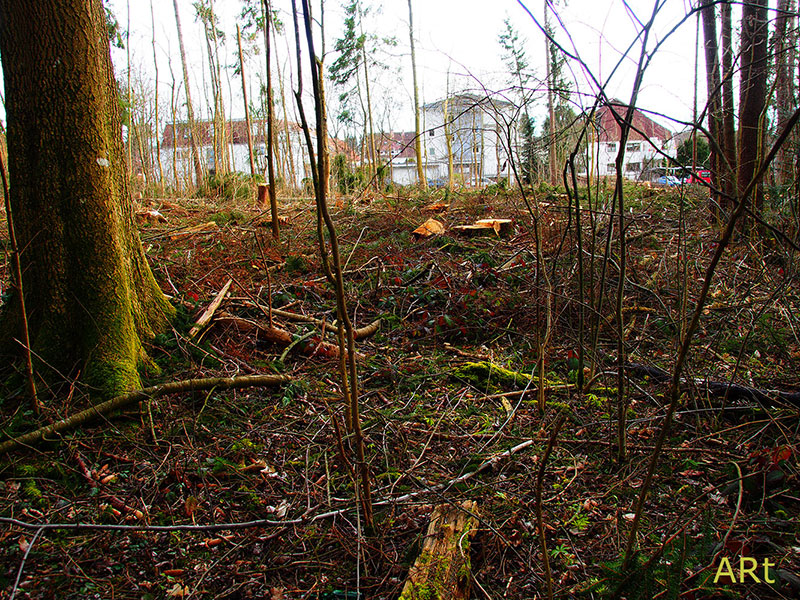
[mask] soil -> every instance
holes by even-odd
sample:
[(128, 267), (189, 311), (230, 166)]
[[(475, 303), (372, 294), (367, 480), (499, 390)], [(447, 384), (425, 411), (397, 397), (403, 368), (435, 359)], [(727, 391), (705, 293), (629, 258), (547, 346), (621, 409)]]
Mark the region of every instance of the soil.
[[(416, 557), (434, 505), (475, 501), (478, 526), (469, 548), (473, 598), (545, 598), (548, 576), (539, 534), (542, 527), (555, 598), (792, 598), (800, 596), (800, 498), (798, 494), (798, 406), (785, 399), (800, 390), (800, 289), (796, 257), (781, 237), (737, 238), (722, 256), (688, 356), (679, 404), (642, 511), (635, 553), (623, 572), (626, 542), (669, 400), (662, 372), (672, 372), (679, 342), (697, 301), (720, 230), (708, 221), (706, 197), (700, 192), (629, 188), (622, 324), (616, 319), (620, 242), (615, 228), (605, 262), (609, 198), (582, 199), (584, 292), (580, 292), (574, 208), (566, 196), (542, 188), (528, 193), (532, 214), (519, 194), (492, 187), (480, 192), (389, 194), (333, 200), (332, 209), (340, 241), (349, 313), (356, 328), (381, 320), (381, 330), (357, 343), (361, 414), (373, 494), (374, 526), (365, 523), (352, 476), (356, 454), (344, 424), (339, 362), (322, 338), (334, 346), (335, 294), (322, 271), (311, 199), (281, 198), (281, 241), (272, 240), (268, 213), (244, 201), (175, 198), (142, 201), (139, 210), (142, 241), (160, 285), (181, 311), (172, 331), (155, 339), (147, 349), (159, 368), (146, 374), (148, 385), (170, 380), (263, 373), (289, 374), (292, 382), (277, 388), (195, 392), (164, 397), (0, 458), (0, 516), (30, 523), (82, 523), (165, 526), (243, 523), (267, 519), (258, 526), (189, 531), (31, 530), (5, 521), (0, 529), (0, 588), (21, 598), (397, 598)], [(39, 420), (27, 411), (21, 377), (9, 375), (0, 394), (2, 440), (86, 408), (81, 392), (49, 402)], [(273, 315), (274, 324), (293, 335), (293, 346), (275, 345), (241, 320), (266, 324), (270, 306), (326, 321), (326, 327)], [(627, 459), (617, 461), (618, 333), (623, 333), (626, 370), (623, 393), (627, 421)], [(234, 282), (213, 323), (194, 341), (187, 339), (191, 325), (229, 279)], [(461, 234), (451, 228), (485, 218), (511, 218), (511, 231)], [(708, 387), (707, 381), (766, 390), (758, 400)], [(444, 233), (419, 239), (411, 233), (430, 217), (445, 225)], [(544, 343), (544, 406), (540, 406), (538, 360)], [(578, 355), (584, 353), (586, 390), (577, 388)], [(561, 415), (566, 419), (543, 466), (545, 450)], [(537, 497), (541, 497), (542, 523), (536, 522)]]

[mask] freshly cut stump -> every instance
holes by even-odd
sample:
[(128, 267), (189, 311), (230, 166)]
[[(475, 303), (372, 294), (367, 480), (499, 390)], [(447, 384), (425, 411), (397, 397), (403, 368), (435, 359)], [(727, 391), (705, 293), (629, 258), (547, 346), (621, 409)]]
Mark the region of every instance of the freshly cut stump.
[(469, 598), (471, 583), (469, 547), (471, 538), (475, 531), (476, 519), (472, 516), (476, 510), (476, 504), (471, 501), (465, 501), (459, 507), (448, 504), (441, 504), (434, 509), (420, 554), (411, 568), (406, 582), (400, 596), (400, 600), (460, 600)]

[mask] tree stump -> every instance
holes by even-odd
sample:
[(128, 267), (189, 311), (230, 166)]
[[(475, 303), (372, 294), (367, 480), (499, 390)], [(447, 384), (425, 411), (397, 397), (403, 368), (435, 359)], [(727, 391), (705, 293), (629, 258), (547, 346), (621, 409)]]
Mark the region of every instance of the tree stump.
[(270, 185), (266, 183), (259, 183), (257, 189), (257, 201), (260, 206), (265, 206), (269, 204), (269, 195)]
[(442, 503), (434, 509), (421, 551), (410, 571), (399, 600), (466, 600), (470, 595), (471, 580), (469, 551), (470, 539), (475, 532), (476, 520), (473, 516), (477, 505), (471, 501), (465, 501), (460, 507)]

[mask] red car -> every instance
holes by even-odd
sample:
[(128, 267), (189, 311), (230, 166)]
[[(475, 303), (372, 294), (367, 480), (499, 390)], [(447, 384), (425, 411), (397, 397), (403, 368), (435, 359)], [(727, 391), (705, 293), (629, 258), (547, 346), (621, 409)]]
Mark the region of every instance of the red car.
[(691, 174), (688, 183), (691, 184), (698, 184), (702, 183), (711, 184), (711, 179), (712, 175), (711, 171), (707, 170), (699, 170), (695, 173)]

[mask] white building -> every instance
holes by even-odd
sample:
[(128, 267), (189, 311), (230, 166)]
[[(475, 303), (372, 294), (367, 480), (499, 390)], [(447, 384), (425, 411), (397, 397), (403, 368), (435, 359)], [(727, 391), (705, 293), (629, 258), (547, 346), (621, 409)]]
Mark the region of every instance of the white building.
[[(657, 177), (658, 168), (666, 165), (664, 155), (675, 157), (675, 151), (672, 132), (635, 109), (632, 120), (632, 125), (626, 144), (623, 169), (623, 176), (628, 179), (648, 181)], [(616, 118), (624, 119), (628, 106), (615, 100), (597, 110), (590, 139), (592, 146), (591, 155), (596, 166), (596, 173), (600, 176), (616, 176), (616, 160), (621, 138), (621, 130)]]
[(466, 185), (479, 187), (504, 178), (513, 179), (510, 161), (511, 151), (516, 143), (516, 107), (511, 103), (488, 96), (480, 96), (473, 94), (459, 94), (423, 106), (425, 126), (424, 142), (426, 166), (433, 178), (448, 178), (448, 137), (452, 154), (454, 177)]

